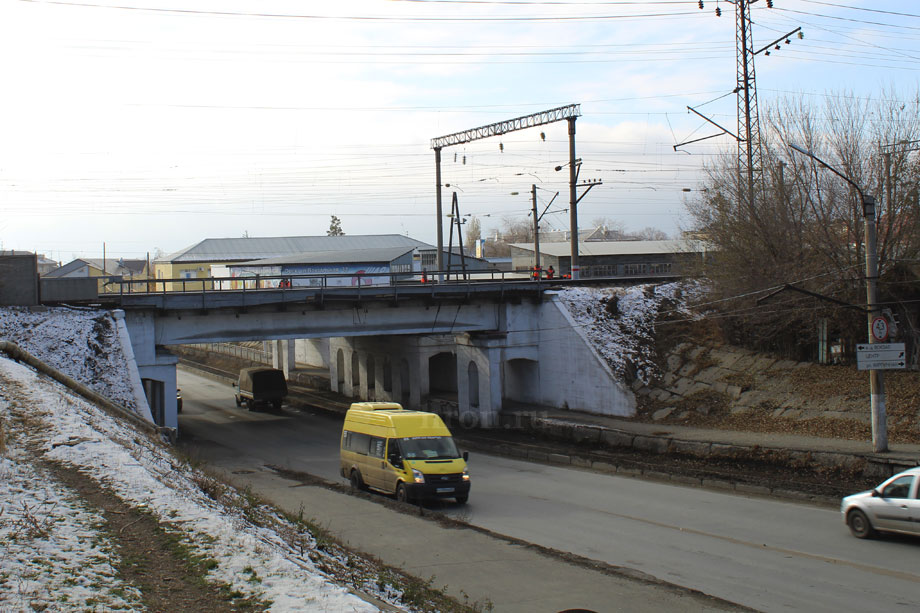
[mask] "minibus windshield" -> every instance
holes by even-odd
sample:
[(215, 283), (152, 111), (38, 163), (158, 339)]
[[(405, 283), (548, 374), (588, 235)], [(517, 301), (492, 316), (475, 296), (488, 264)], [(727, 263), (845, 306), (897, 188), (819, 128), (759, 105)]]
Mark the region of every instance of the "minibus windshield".
[(411, 460), (416, 459), (455, 459), (460, 457), (458, 450), (453, 440), (450, 436), (432, 436), (428, 437), (410, 437), (400, 439), (400, 447), (404, 458)]

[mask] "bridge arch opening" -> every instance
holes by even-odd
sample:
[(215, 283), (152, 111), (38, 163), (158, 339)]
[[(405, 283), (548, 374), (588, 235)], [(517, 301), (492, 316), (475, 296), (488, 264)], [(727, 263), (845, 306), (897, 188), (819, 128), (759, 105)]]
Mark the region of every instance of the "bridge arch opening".
[(346, 381), (344, 352), (342, 348), (338, 348), (336, 355), (336, 392), (344, 395), (345, 387), (345, 379)]
[(352, 388), (351, 397), (358, 397), (360, 394), (360, 363), (358, 351), (352, 351), (351, 358), (351, 380)]
[[(510, 360), (504, 363), (504, 381), (503, 398), (513, 402), (538, 403), (540, 398), (540, 390), (539, 363), (534, 360), (520, 358)], [(556, 385), (564, 385), (562, 381), (550, 382)]]
[(373, 354), (368, 354), (366, 361), (367, 398), (369, 400), (376, 400), (376, 361)]
[(410, 405), (411, 398), (410, 379), (410, 370), (408, 361), (406, 358), (402, 358), (399, 364), (400, 400), (403, 407), (408, 408)]
[(383, 368), (383, 379), (382, 383), (384, 392), (389, 393), (393, 391), (393, 366), (389, 357), (384, 357)]
[(478, 366), (474, 361), (470, 361), (468, 367), (469, 405), (473, 408), (478, 408), (480, 405), (480, 392)]
[(455, 354), (450, 352), (443, 352), (434, 355), (429, 358), (429, 396), (440, 397), (455, 400), (457, 395), (458, 388), (457, 373), (457, 359)]
[(143, 378), (141, 381), (152, 415), (156, 424), (162, 426), (166, 424), (165, 415), (165, 382), (148, 378)]

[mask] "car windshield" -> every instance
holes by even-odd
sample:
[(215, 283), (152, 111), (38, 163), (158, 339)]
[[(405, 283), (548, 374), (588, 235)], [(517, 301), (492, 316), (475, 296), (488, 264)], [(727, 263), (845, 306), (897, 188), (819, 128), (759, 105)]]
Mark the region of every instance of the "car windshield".
[(452, 438), (448, 436), (431, 436), (429, 437), (412, 437), (400, 439), (400, 446), (403, 456), (407, 459), (455, 459), (460, 457), (458, 450)]

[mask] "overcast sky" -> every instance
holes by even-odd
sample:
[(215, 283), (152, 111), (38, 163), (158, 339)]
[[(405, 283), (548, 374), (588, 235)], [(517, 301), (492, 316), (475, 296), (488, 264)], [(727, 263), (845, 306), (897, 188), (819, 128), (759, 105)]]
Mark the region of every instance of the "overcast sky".
[[(170, 253), (211, 237), (325, 235), (334, 214), (347, 234), (402, 233), (430, 243), (436, 242), (434, 137), (570, 104), (581, 104), (576, 140), (582, 180), (603, 180), (579, 204), (579, 226), (604, 217), (635, 231), (651, 225), (673, 235), (688, 225), (682, 206), (699, 182), (699, 167), (736, 146), (725, 136), (674, 149), (675, 144), (718, 132), (685, 108), (692, 105), (728, 129), (735, 130), (735, 8), (729, 1), (666, 0), (632, 1), (353, 0), (333, 2), (263, 0), (60, 2), (0, 0), (0, 247), (36, 251), (65, 262), (78, 257), (109, 257), (142, 258), (159, 250)], [(806, 37), (755, 59), (761, 112), (778, 96), (805, 95), (819, 104), (827, 93), (873, 98), (894, 87), (906, 98), (917, 92), (920, 61), (920, 6), (901, 0), (772, 0), (753, 4), (755, 49), (800, 26)], [(486, 234), (510, 220), (527, 220), (532, 183), (539, 186), (541, 209), (560, 190), (542, 225), (547, 229), (568, 229), (566, 173), (553, 170), (569, 158), (565, 121), (443, 149), (444, 212), (456, 190), (462, 215), (477, 215)]]

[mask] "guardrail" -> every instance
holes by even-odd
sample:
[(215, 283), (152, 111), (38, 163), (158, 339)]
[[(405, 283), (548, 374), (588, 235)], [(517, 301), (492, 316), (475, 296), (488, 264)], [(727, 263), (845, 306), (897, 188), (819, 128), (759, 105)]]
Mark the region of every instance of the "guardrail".
[(203, 349), (210, 352), (216, 353), (254, 362), (269, 364), (273, 363), (271, 353), (249, 347), (231, 343), (206, 343), (191, 345), (194, 347)]
[(252, 275), (233, 277), (169, 278), (165, 279), (115, 279), (105, 282), (104, 287), (114, 289), (104, 292), (105, 295), (146, 294), (204, 293), (230, 291), (239, 292), (266, 290), (304, 289), (321, 291), (339, 289), (388, 288), (404, 286), (446, 285), (457, 286), (486, 283), (510, 283), (558, 281), (560, 279), (532, 278), (527, 273), (491, 270), (459, 272), (453, 270), (446, 271), (354, 273)]

